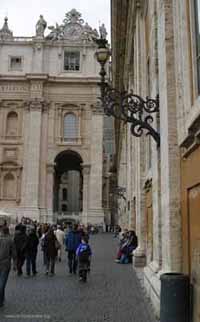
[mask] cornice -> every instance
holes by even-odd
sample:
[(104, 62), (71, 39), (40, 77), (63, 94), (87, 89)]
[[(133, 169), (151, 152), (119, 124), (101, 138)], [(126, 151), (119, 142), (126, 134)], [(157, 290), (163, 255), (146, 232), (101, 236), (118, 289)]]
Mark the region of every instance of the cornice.
[(51, 76), (47, 74), (44, 75), (44, 77), (37, 75), (34, 78), (33, 74), (29, 74), (28, 76), (26, 75), (21, 75), (23, 76), (17, 75), (18, 76), (12, 75), (0, 75), (0, 84), (5, 81), (6, 82), (12, 82), (16, 81), (21, 82), (25, 82), (33, 80), (34, 81), (45, 81), (45, 83), (72, 83), (85, 84), (87, 83), (97, 85), (100, 81), (100, 77), (81, 77), (83, 76), (78, 77), (74, 77), (66, 75), (67, 76), (61, 76), (55, 77), (57, 76)]
[(43, 81), (48, 80), (49, 76), (48, 74), (36, 73), (27, 73), (25, 76), (26, 79), (29, 80), (34, 80)]

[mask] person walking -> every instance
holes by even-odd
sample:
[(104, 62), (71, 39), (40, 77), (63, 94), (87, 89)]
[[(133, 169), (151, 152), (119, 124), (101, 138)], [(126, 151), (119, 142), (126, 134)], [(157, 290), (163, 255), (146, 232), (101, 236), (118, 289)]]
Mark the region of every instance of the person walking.
[(1, 308), (4, 304), (5, 300), (5, 290), (10, 270), (11, 266), (11, 259), (16, 260), (16, 250), (15, 245), (12, 239), (9, 234), (9, 230), (8, 227), (0, 227), (0, 306)]
[[(46, 273), (44, 274), (52, 276), (55, 274), (55, 262), (57, 255), (57, 251), (58, 249), (57, 244), (58, 242), (54, 233), (54, 232), (53, 228), (49, 228), (49, 229), (44, 238), (44, 242), (43, 244), (46, 261)], [(50, 268), (50, 273), (49, 271)]]
[(78, 230), (78, 225), (76, 224), (74, 224), (72, 228), (71, 226), (70, 229), (67, 235), (66, 234), (65, 243), (66, 251), (68, 251), (68, 258), (69, 274), (73, 274), (72, 273), (76, 274), (77, 268), (77, 264), (76, 251), (78, 247), (81, 242), (81, 236)]
[(88, 239), (86, 236), (82, 236), (80, 245), (78, 247), (76, 251), (76, 255), (78, 259), (79, 276), (79, 280), (85, 282), (87, 281), (87, 274), (89, 270), (90, 272), (90, 261), (92, 253), (90, 245), (88, 243)]
[(62, 254), (64, 242), (65, 233), (64, 235), (63, 229), (62, 231), (60, 224), (59, 226), (58, 224), (57, 229), (55, 232), (55, 235), (60, 245), (60, 249), (58, 249), (58, 261), (61, 262), (62, 258)]
[(30, 276), (32, 269), (32, 274), (35, 276), (37, 274), (36, 265), (36, 260), (38, 248), (39, 240), (37, 236), (36, 231), (34, 228), (32, 228), (27, 238), (26, 255), (26, 272), (27, 276)]
[(22, 268), (24, 264), (25, 260), (26, 249), (27, 243), (26, 226), (22, 224), (20, 224), (16, 226), (15, 231), (14, 241), (16, 249), (17, 255), (16, 265), (17, 271), (17, 275), (20, 276), (23, 274)]

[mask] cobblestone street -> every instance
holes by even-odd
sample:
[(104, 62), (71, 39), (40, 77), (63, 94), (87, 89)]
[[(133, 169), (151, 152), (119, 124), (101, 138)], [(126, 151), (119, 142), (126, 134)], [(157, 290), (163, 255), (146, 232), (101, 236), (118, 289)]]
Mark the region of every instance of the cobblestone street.
[(64, 254), (65, 260), (61, 263), (57, 263), (56, 268), (56, 275), (53, 277), (45, 276), (40, 255), (38, 267), (39, 272), (37, 277), (17, 277), (12, 271), (7, 285), (5, 306), (0, 312), (0, 321), (3, 322), (65, 322), (101, 322), (105, 321), (112, 322), (155, 322), (149, 309), (149, 306), (143, 297), (142, 292), (131, 265), (121, 265), (114, 262), (117, 246), (117, 240), (113, 238), (111, 234), (99, 234), (91, 237), (91, 245), (94, 253), (91, 272), (87, 284), (81, 284), (76, 276), (69, 276), (67, 268), (66, 253)]

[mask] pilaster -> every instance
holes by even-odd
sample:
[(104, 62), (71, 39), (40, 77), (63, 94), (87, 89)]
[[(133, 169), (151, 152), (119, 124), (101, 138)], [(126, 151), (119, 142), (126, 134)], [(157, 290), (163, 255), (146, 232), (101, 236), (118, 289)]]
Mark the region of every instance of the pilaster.
[[(96, 221), (100, 223), (104, 222), (104, 216), (102, 206), (102, 175), (103, 141), (103, 111), (101, 106), (97, 105), (92, 107), (91, 131), (91, 160), (90, 183), (90, 206), (89, 204), (90, 212), (90, 217), (93, 222)], [(96, 220), (94, 217), (96, 213)]]
[(46, 218), (44, 218), (44, 221), (50, 223), (51, 223), (54, 221), (53, 214), (53, 198), (54, 198), (53, 194), (54, 176), (54, 164), (47, 164), (47, 168), (46, 185), (46, 210), (47, 208), (46, 214)]
[(89, 190), (90, 174), (90, 170), (91, 166), (88, 164), (84, 164), (83, 166), (82, 164), (83, 182), (83, 204), (82, 221), (85, 225), (86, 224), (88, 223), (88, 219), (89, 205), (89, 197), (90, 193)]
[(180, 154), (178, 145), (177, 130), (176, 92), (175, 58), (174, 37), (173, 4), (173, 0), (166, 0), (168, 1), (157, 2), (158, 8), (158, 50), (159, 72), (160, 111), (161, 137), (161, 145), (160, 149), (161, 161), (161, 209), (162, 231), (162, 251), (163, 255), (162, 262), (162, 269), (165, 271), (181, 271), (181, 227), (180, 204)]
[[(30, 100), (25, 103), (25, 112), (24, 135), (25, 139), (24, 146), (24, 165), (23, 169), (22, 192), (22, 207), (34, 209), (39, 209), (39, 187), (40, 165), (40, 156), (41, 134), (42, 111), (47, 108), (47, 104), (44, 100), (35, 98)], [(31, 216), (31, 210), (27, 215)]]

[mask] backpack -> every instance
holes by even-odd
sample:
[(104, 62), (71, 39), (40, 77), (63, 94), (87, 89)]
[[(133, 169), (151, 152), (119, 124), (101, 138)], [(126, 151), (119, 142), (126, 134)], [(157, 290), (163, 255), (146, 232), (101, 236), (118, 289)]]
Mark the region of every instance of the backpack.
[(82, 262), (87, 262), (89, 260), (90, 252), (89, 247), (86, 248), (86, 249), (80, 252), (79, 257), (79, 261)]

